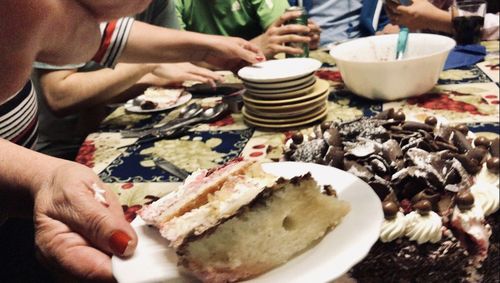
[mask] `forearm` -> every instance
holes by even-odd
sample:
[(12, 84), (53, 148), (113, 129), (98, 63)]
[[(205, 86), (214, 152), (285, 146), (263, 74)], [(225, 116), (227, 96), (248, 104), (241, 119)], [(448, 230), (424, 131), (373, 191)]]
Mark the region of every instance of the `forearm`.
[(16, 216), (31, 217), (33, 206), (33, 196), (42, 185), (49, 180), (52, 170), (68, 161), (63, 160), (47, 156), (14, 144), (0, 138), (0, 212), (9, 216)]
[(141, 62), (156, 62), (160, 63), (167, 62), (190, 62), (203, 61), (207, 47), (216, 42), (210, 42), (210, 36), (202, 34), (159, 27), (136, 21), (133, 25), (127, 43), (119, 60), (122, 62), (134, 63)]
[(44, 72), (40, 73), (40, 80), (48, 105), (55, 113), (64, 115), (73, 111), (97, 105), (106, 103), (121, 95), (125, 91), (131, 87), (145, 75), (149, 73), (154, 69), (155, 65), (149, 64), (118, 64), (115, 69), (105, 69), (89, 72), (64, 71)]

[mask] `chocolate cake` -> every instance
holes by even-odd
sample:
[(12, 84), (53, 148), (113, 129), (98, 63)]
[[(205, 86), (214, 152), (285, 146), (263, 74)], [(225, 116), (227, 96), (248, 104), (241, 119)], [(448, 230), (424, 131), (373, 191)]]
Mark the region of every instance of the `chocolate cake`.
[(498, 186), (499, 158), (499, 139), (490, 140), (483, 137), (475, 138), (466, 125), (449, 126), (441, 123), (434, 117), (426, 117), (425, 123), (407, 121), (404, 112), (391, 109), (382, 112), (374, 117), (339, 123), (325, 122), (313, 128), (312, 133), (295, 132), (285, 145), (285, 160), (311, 162), (335, 167), (350, 172), (368, 183), (377, 194), (383, 204), (386, 221), (382, 225), (380, 239), (373, 247), (367, 257), (350, 271), (350, 275), (359, 282), (495, 282), (499, 282), (497, 269), (499, 264), (498, 221), (499, 191)]

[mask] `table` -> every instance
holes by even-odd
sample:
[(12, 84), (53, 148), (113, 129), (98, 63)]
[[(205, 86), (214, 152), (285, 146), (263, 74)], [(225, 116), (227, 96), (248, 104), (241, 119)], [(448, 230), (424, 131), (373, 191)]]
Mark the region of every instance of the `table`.
[[(138, 145), (134, 144), (135, 139), (121, 137), (119, 130), (140, 127), (148, 124), (164, 122), (176, 117), (178, 110), (154, 115), (142, 115), (126, 113), (123, 107), (119, 107), (104, 120), (98, 132), (90, 134), (82, 145), (76, 160), (92, 168), (118, 195), (128, 220), (133, 220), (138, 209), (171, 191), (179, 184), (177, 178), (154, 166), (153, 157), (160, 156), (189, 171), (199, 168), (210, 168), (240, 155), (250, 159), (278, 161), (282, 156), (282, 146), (290, 132), (266, 132), (250, 128), (243, 123), (241, 114), (233, 114), (215, 123), (201, 125), (177, 139), (160, 141)], [(500, 128), (499, 123), (499, 41), (482, 42), (488, 52), (485, 61), (473, 66), (443, 72), (436, 88), (429, 93), (419, 97), (401, 101), (385, 103), (378, 101), (372, 101), (355, 96), (345, 89), (340, 75), (326, 53), (319, 51), (310, 54), (324, 63), (324, 67), (316, 75), (329, 81), (331, 86), (331, 93), (329, 97), (327, 120), (350, 120), (362, 116), (370, 116), (388, 108), (404, 109), (407, 119), (423, 121), (427, 115), (442, 117), (452, 123), (466, 123), (473, 132), (490, 137), (498, 136)], [(197, 101), (207, 106), (217, 103), (221, 97), (197, 97)]]

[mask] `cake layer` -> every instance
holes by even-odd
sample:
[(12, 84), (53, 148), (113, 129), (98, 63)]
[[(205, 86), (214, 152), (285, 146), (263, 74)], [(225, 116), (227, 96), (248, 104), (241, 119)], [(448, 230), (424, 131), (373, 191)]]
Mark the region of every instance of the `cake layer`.
[(197, 236), (193, 235), (178, 248), (179, 264), (185, 267), (203, 281), (214, 282), (230, 282), (255, 276), (287, 261), (293, 256), (310, 246), (332, 228), (336, 226), (349, 211), (348, 203), (322, 193), (314, 179), (308, 174), (288, 181), (282, 179), (277, 183), (275, 188), (267, 188), (262, 192), (248, 205), (244, 206), (231, 218), (219, 225)]

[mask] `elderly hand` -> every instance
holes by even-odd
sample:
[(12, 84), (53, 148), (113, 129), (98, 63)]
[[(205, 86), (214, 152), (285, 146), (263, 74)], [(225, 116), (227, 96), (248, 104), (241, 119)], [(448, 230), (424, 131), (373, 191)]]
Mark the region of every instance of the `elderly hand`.
[[(73, 162), (69, 162), (56, 168), (46, 183), (34, 194), (34, 218), (36, 231), (35, 240), (42, 259), (46, 261), (49, 266), (59, 269), (81, 279), (88, 280), (108, 281), (113, 280), (111, 266), (110, 255), (127, 256), (132, 254), (137, 244), (137, 237), (130, 224), (126, 221), (121, 207), (114, 193), (107, 190), (96, 175), (88, 168)], [(101, 202), (95, 198), (101, 195), (91, 189), (94, 188), (103, 188)]]
[(428, 1), (426, 0), (413, 0), (412, 4), (408, 6), (400, 5), (391, 1), (386, 1), (386, 10), (390, 19), (392, 24), (406, 26), (411, 30), (429, 29), (438, 31), (451, 32), (451, 15), (446, 11), (441, 10)]
[(208, 84), (213, 87), (216, 87), (216, 82), (222, 81), (222, 77), (218, 74), (208, 69), (201, 67), (195, 65), (190, 63), (174, 63), (170, 64), (159, 64), (152, 72), (152, 74), (157, 76), (166, 80), (168, 84), (175, 83), (181, 83), (188, 80), (193, 81), (197, 81), (203, 83)]
[(312, 37), (306, 35), (312, 32), (311, 28), (307, 26), (294, 24), (286, 25), (287, 22), (302, 15), (300, 11), (295, 12), (289, 12), (285, 13), (277, 20), (260, 36), (256, 38), (260, 46), (267, 58), (272, 58), (275, 54), (283, 52), (289, 54), (303, 54), (303, 49), (284, 45), (287, 43), (310, 43)]

